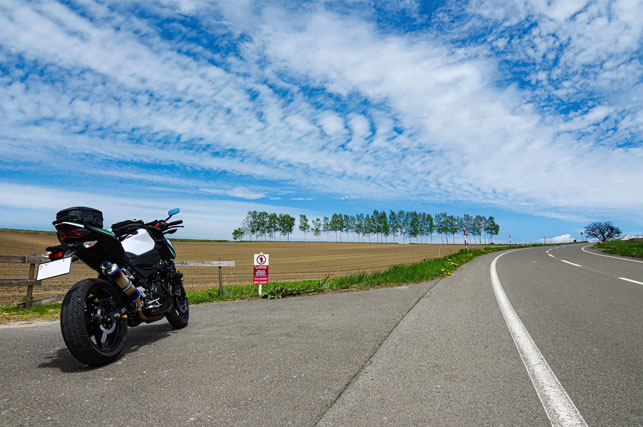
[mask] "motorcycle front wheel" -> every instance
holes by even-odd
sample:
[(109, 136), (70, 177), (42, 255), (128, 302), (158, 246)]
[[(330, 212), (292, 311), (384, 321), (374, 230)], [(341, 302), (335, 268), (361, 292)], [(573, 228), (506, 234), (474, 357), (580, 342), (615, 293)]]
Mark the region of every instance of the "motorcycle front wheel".
[(117, 359), (124, 347), (127, 335), (127, 320), (122, 318), (113, 318), (109, 314), (122, 305), (122, 297), (120, 293), (112, 284), (100, 279), (87, 279), (77, 283), (67, 292), (62, 305), (60, 321), (63, 338), (67, 347), (73, 356), (81, 362), (94, 366), (105, 365)]
[(173, 306), (166, 315), (168, 322), (176, 329), (180, 329), (185, 327), (188, 325), (189, 317), (189, 308), (188, 297), (184, 289), (181, 278), (182, 274), (179, 273), (173, 282), (172, 287)]

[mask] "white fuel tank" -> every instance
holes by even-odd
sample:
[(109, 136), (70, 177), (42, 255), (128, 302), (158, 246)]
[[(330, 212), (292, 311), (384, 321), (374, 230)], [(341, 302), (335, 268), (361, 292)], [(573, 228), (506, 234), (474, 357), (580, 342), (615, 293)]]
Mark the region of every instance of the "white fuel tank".
[(121, 242), (123, 248), (125, 252), (131, 253), (135, 255), (141, 255), (150, 251), (154, 248), (155, 244), (154, 240), (150, 235), (148, 231), (144, 229), (138, 229), (136, 234), (132, 235)]

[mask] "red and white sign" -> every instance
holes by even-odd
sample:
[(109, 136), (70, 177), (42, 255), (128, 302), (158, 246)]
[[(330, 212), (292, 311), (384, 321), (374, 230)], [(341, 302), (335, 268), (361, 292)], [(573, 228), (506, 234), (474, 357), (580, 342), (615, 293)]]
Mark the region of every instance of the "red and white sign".
[(261, 253), (259, 254), (254, 254), (254, 264), (253, 285), (261, 285), (268, 284), (269, 257), (269, 255)]

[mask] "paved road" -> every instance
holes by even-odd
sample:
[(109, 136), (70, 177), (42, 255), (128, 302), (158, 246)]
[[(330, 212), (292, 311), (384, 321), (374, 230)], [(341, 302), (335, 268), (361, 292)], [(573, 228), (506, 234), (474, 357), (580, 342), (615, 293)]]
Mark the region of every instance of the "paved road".
[[(124, 356), (117, 363), (97, 369), (82, 367), (65, 349), (57, 324), (0, 328), (0, 425), (390, 425), (551, 425), (499, 308), (491, 283), (490, 268), (495, 253), (471, 261), (449, 278), (406, 287), (295, 298), (195, 306), (188, 329), (173, 332), (165, 322), (132, 329)], [(643, 264), (590, 255), (577, 246), (528, 249), (504, 254), (497, 262), (498, 275), (512, 306), (588, 425), (643, 425), (643, 327), (643, 286), (617, 277), (643, 282)]]
[[(589, 425), (643, 425), (643, 262), (594, 255), (581, 251), (582, 245), (555, 247), (549, 250), (535, 249), (511, 253), (499, 261), (498, 272), (508, 296), (522, 321), (574, 403)], [(642, 283), (638, 284), (618, 279), (624, 277)]]

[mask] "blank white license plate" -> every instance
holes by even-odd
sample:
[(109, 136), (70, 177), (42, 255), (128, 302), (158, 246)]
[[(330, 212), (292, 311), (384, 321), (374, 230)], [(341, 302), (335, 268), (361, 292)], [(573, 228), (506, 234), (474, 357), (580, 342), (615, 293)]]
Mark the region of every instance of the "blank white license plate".
[(71, 267), (72, 257), (68, 257), (62, 259), (40, 264), (39, 263), (37, 276), (36, 280), (38, 281), (54, 277), (70, 273)]

